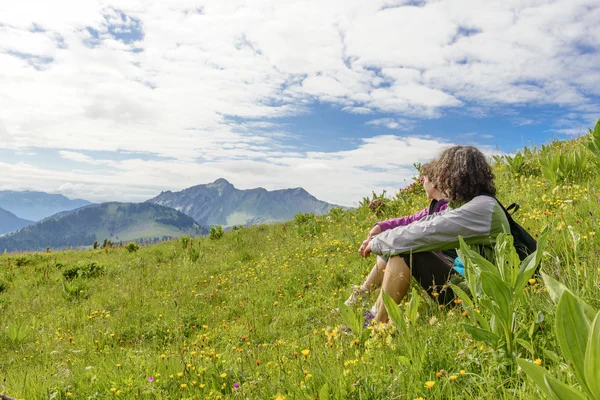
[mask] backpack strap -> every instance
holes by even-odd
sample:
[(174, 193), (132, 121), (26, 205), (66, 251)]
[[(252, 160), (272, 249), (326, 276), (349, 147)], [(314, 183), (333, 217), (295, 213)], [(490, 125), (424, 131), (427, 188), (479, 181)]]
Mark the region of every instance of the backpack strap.
[[(511, 216), (513, 215), (519, 210), (520, 206), (518, 203), (513, 203), (507, 207), (505, 208), (499, 200), (493, 195), (489, 193), (484, 192), (479, 195), (482, 195), (494, 198), (502, 208), (505, 212), (506, 214)], [(511, 212), (509, 211), (514, 210)]]
[(506, 210), (507, 211), (509, 211), (514, 210), (509, 214), (513, 215), (519, 210), (520, 206), (518, 203), (513, 203), (507, 207)]

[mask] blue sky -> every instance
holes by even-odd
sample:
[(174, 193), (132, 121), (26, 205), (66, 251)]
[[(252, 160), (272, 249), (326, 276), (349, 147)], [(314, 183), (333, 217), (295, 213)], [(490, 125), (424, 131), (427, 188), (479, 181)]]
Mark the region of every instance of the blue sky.
[(176, 190), (224, 177), (240, 188), (262, 187), (276, 189), (301, 186), (320, 199), (350, 206), (372, 191), (393, 193), (411, 180), (414, 163), (428, 160), (452, 144), (475, 144), (487, 153), (513, 153), (524, 145), (584, 135), (600, 116), (600, 4), (595, 0), (513, 0), (497, 2), (457, 0), (415, 1), (395, 0), (267, 1), (250, 5), (240, 0), (173, 1), (155, 4), (107, 0), (77, 2), (62, 0), (45, 4), (28, 0), (0, 6), (0, 66), (0, 189), (41, 190), (96, 201), (113, 200), (142, 201), (164, 190)]

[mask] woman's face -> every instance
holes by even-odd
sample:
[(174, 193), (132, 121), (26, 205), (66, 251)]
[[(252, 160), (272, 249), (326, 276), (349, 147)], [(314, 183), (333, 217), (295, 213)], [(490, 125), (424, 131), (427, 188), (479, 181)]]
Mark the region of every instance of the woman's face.
[(423, 178), (423, 185), (429, 199), (433, 199), (436, 190), (433, 185), (426, 176), (424, 177)]

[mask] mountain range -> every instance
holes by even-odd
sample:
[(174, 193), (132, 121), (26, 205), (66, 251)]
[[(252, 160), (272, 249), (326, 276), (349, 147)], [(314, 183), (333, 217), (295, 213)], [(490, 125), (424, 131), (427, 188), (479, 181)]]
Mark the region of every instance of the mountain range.
[(186, 214), (203, 226), (220, 225), (224, 227), (231, 227), (235, 225), (246, 225), (291, 220), (298, 212), (309, 212), (317, 214), (323, 214), (329, 212), (334, 205), (318, 200), (302, 188), (288, 189), (269, 191), (263, 188), (244, 190), (237, 189), (225, 179), (221, 178), (212, 183), (199, 185), (177, 192), (166, 191), (148, 201), (148, 202), (173, 208)]
[(86, 200), (76, 199), (72, 200), (60, 194), (51, 194), (43, 192), (31, 191), (0, 191), (0, 208), (10, 212), (19, 218), (31, 221), (39, 221), (56, 213), (76, 209), (93, 203)]
[(64, 196), (30, 191), (22, 192), (0, 191), (0, 250), (23, 251), (70, 247), (90, 246), (96, 241), (122, 241), (159, 240), (170, 237), (206, 235), (209, 226), (220, 225), (226, 228), (234, 226), (285, 221), (291, 219), (299, 212), (322, 214), (329, 212), (335, 206), (317, 199), (302, 188), (269, 191), (263, 188), (240, 190), (224, 179), (219, 179), (211, 183), (194, 186), (178, 192), (166, 191), (143, 203), (120, 203), (114, 202), (93, 204), (85, 200), (71, 200)]
[(111, 202), (86, 206), (75, 210), (62, 212), (8, 235), (0, 236), (0, 249), (10, 251), (31, 251), (55, 248), (90, 246), (96, 241), (101, 242), (105, 239), (115, 242), (139, 241), (143, 240), (156, 241), (171, 237), (188, 236), (196, 236), (204, 234), (208, 231), (199, 225), (191, 218), (180, 212), (173, 209), (150, 203), (126, 203)]

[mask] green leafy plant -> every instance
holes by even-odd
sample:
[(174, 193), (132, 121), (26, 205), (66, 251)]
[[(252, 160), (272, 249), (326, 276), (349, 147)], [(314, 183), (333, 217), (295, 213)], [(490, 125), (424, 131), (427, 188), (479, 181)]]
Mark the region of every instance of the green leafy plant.
[(140, 245), (134, 242), (129, 242), (125, 247), (127, 251), (131, 253), (139, 251)]
[[(418, 310), (421, 298), (417, 289), (413, 287), (411, 298), (404, 311), (395, 302), (387, 293), (383, 292), (383, 301), (390, 320), (403, 338), (409, 337), (414, 328), (417, 324), (419, 315)], [(427, 348), (427, 343), (422, 346), (408, 346), (408, 356), (401, 356), (400, 361), (403, 364), (409, 366), (418, 371), (422, 369), (426, 354)]]
[(191, 244), (191, 237), (187, 236), (183, 236), (181, 237), (180, 238), (180, 243), (183, 249), (184, 249), (188, 248)]
[(74, 266), (64, 270), (63, 273), (63, 277), (67, 280), (72, 280), (78, 277), (85, 278), (95, 278), (105, 274), (105, 267), (94, 262), (84, 263), (86, 262), (79, 262)]
[(86, 298), (85, 293), (86, 288), (83, 282), (79, 280), (71, 281), (63, 280), (62, 285), (62, 295), (65, 300), (71, 301), (75, 301), (81, 299)]
[(540, 159), (540, 164), (542, 175), (554, 184), (556, 184), (581, 178), (588, 173), (590, 160), (589, 153), (577, 149), (573, 149), (568, 151), (557, 151), (549, 152)]
[(360, 341), (361, 345), (365, 343), (368, 338), (370, 337), (371, 331), (364, 328), (364, 318), (360, 310), (357, 310), (357, 314), (345, 304), (343, 303), (339, 305), (339, 310), (343, 321), (350, 329), (356, 338)]
[(513, 237), (508, 234), (501, 234), (497, 237), (494, 251), (497, 266), (491, 263), (477, 252), (469, 247), (461, 236), (459, 255), (465, 266), (465, 279), (470, 292), (474, 295), (473, 300), (459, 285), (453, 284), (452, 289), (460, 298), (473, 324), (464, 324), (465, 330), (475, 339), (486, 343), (494, 348), (503, 348), (510, 359), (514, 360), (517, 354), (516, 346), (519, 341), (520, 331), (518, 323), (518, 309), (523, 300), (525, 288), (540, 264), (542, 256), (547, 240), (548, 229), (545, 229), (538, 241), (537, 251), (531, 254), (521, 262), (513, 245)]
[(556, 335), (562, 353), (579, 384), (579, 388), (572, 387), (560, 381), (545, 369), (524, 359), (518, 359), (518, 364), (543, 392), (547, 397), (560, 400), (583, 399), (600, 399), (600, 312), (595, 310), (572, 292), (564, 285), (547, 275), (543, 274), (544, 281), (552, 298), (557, 304), (555, 325)]
[(211, 226), (209, 233), (209, 238), (213, 240), (217, 240), (223, 237), (224, 233), (223, 229), (221, 225), (217, 225), (219, 226)]
[(6, 330), (5, 336), (8, 342), (15, 348), (20, 347), (23, 343), (29, 336), (31, 332), (31, 328), (23, 322), (22, 323), (16, 324), (9, 322), (7, 328), (7, 332)]
[(595, 163), (598, 164), (600, 163), (600, 120), (598, 120), (593, 130), (589, 129), (590, 134), (590, 138), (583, 144), (591, 153), (595, 155)]
[(314, 213), (310, 213), (300, 212), (295, 215), (294, 220), (298, 234), (302, 236), (306, 236), (313, 237), (319, 234), (323, 231), (323, 226), (322, 222), (317, 219)]
[(340, 222), (344, 214), (344, 210), (340, 207), (333, 207), (330, 211), (331, 218), (336, 222)]
[(508, 167), (510, 172), (514, 175), (519, 175), (523, 173), (527, 164), (524, 156), (518, 151), (513, 157), (506, 155), (504, 158)]

